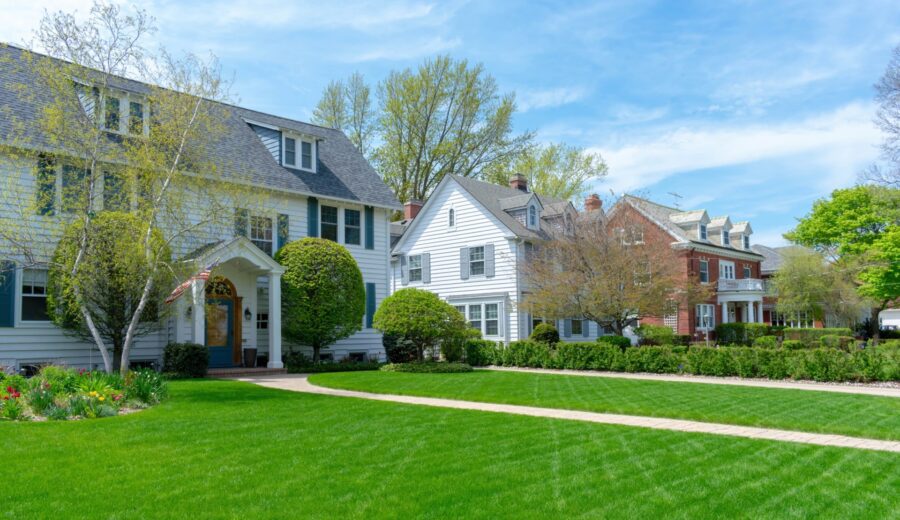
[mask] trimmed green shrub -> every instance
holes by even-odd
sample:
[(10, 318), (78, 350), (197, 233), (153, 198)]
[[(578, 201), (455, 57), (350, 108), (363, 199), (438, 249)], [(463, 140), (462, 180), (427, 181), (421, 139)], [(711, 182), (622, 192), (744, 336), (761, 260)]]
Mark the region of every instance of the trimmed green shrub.
[(301, 351), (290, 351), (283, 356), (283, 360), (288, 373), (314, 373), (337, 372), (360, 371), (369, 371), (378, 370), (383, 364), (376, 361), (366, 361), (362, 362), (352, 361), (348, 358), (336, 363), (334, 362), (314, 362)]
[(753, 342), (753, 347), (762, 348), (778, 348), (778, 337), (773, 335), (765, 335), (756, 338)]
[(472, 366), (464, 363), (434, 362), (414, 362), (412, 363), (398, 363), (386, 364), (380, 367), (380, 371), (391, 372), (418, 373), (458, 373), (473, 372)]
[(464, 341), (467, 336), (468, 325), (459, 311), (432, 292), (415, 288), (406, 288), (398, 291), (383, 300), (374, 316), (374, 327), (385, 334), (402, 337), (412, 342), (417, 347), (417, 360), (423, 360), (425, 349), (433, 348), (449, 341)]
[(672, 352), (671, 347), (665, 346), (642, 346), (637, 348), (627, 349), (624, 353), (624, 370), (628, 372), (669, 373), (676, 373), (679, 371), (680, 357)]
[(827, 335), (846, 336), (852, 337), (854, 335), (852, 330), (848, 328), (786, 328), (783, 332), (785, 340), (794, 340), (802, 342), (809, 348), (817, 348), (822, 337)]
[(675, 333), (670, 327), (646, 324), (640, 326), (635, 329), (636, 336), (638, 336), (640, 345), (672, 345), (675, 341)]
[(556, 358), (557, 364), (560, 368), (578, 370), (594, 370), (615, 371), (622, 370), (624, 366), (624, 358), (623, 351), (619, 346), (604, 342), (585, 343), (573, 342), (566, 342), (558, 345)]
[(552, 352), (550, 345), (546, 343), (538, 342), (529, 340), (513, 342), (501, 350), (501, 363), (505, 366), (530, 367), (533, 368), (554, 368)]
[(832, 348), (844, 350), (852, 350), (856, 348), (856, 341), (854, 337), (849, 336), (829, 335), (822, 335), (819, 341), (820, 341), (821, 346), (825, 348)]
[(383, 334), (382, 339), (382, 344), (385, 350), (387, 360), (392, 363), (398, 363), (411, 362), (417, 360), (418, 356), (418, 351), (415, 344), (401, 336), (392, 334)]
[(786, 350), (801, 350), (807, 348), (805, 343), (801, 341), (797, 340), (786, 339), (782, 341), (782, 348)]
[(682, 346), (686, 347), (690, 345), (692, 338), (690, 334), (677, 334), (675, 338), (673, 345)]
[(725, 323), (719, 324), (716, 328), (716, 339), (718, 343), (723, 344), (752, 345), (755, 340), (770, 333), (770, 326), (760, 323)]
[(732, 349), (709, 347), (691, 346), (685, 357), (685, 371), (689, 373), (697, 375), (718, 376), (734, 376), (737, 374), (736, 363), (732, 356), (739, 348)]
[(553, 345), (559, 343), (560, 339), (559, 333), (556, 327), (550, 323), (543, 322), (537, 325), (532, 332), (529, 338), (532, 341)]
[(498, 363), (495, 360), (498, 347), (496, 343), (488, 340), (478, 339), (469, 339), (465, 345), (465, 360), (469, 365), (476, 366), (487, 366)]
[(631, 341), (627, 338), (623, 336), (613, 335), (599, 336), (596, 341), (602, 343), (613, 345), (618, 347), (623, 351), (628, 348), (632, 346)]
[(206, 376), (209, 362), (209, 351), (205, 346), (194, 343), (170, 343), (165, 346), (163, 356), (163, 372), (175, 374), (179, 377), (196, 378), (201, 378)]

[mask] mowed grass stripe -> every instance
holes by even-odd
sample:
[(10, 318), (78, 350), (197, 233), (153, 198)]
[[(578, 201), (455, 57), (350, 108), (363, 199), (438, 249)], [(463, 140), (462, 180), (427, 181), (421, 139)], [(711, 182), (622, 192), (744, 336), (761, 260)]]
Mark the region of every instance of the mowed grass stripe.
[(326, 387), (380, 393), (458, 399), (462, 400), (690, 420), (891, 440), (900, 440), (900, 402), (899, 398), (784, 389), (777, 389), (679, 382), (670, 382), (490, 371), (478, 371), (464, 374), (420, 374), (365, 372), (316, 374), (310, 377), (310, 383)]

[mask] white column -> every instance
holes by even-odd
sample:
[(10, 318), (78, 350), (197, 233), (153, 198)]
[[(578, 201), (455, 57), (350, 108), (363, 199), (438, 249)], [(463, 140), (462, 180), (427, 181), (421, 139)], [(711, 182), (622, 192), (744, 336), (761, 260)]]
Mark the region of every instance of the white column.
[(283, 368), (281, 343), (281, 299), (280, 274), (273, 273), (269, 275), (269, 288), (268, 295), (269, 301), (269, 322), (268, 327), (269, 349), (269, 355), (268, 368)]
[(764, 322), (763, 317), (763, 302), (759, 300), (758, 305), (757, 323), (762, 323)]
[(205, 345), (205, 282), (202, 280), (194, 280), (191, 285), (192, 307), (191, 318), (192, 320), (193, 342), (201, 345)]
[(755, 314), (755, 306), (756, 306), (755, 302), (749, 301), (751, 302), (747, 302), (747, 308), (748, 312), (747, 323), (756, 323), (757, 321)]
[(722, 302), (721, 304), (722, 316), (721, 323), (728, 323), (728, 311), (727, 302)]

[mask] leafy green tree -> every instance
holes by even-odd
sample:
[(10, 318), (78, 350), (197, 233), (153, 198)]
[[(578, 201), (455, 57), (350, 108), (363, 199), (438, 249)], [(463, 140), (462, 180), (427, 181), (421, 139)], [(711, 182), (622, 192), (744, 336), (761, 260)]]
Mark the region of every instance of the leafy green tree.
[(900, 201), (900, 190), (882, 186), (857, 186), (852, 188), (835, 190), (830, 198), (817, 201), (808, 215), (800, 220), (796, 228), (784, 236), (791, 241), (814, 249), (825, 255), (833, 262), (836, 269), (844, 270), (856, 286), (859, 295), (873, 301), (872, 321), (877, 322), (877, 314), (900, 297)]
[[(53, 322), (67, 332), (86, 341), (92, 341), (93, 335), (82, 312), (83, 305), (93, 319), (93, 324), (103, 339), (110, 342), (113, 348), (114, 368), (127, 367), (129, 354), (125, 344), (132, 319), (143, 296), (147, 273), (151, 273), (151, 287), (145, 305), (139, 312), (139, 321), (133, 332), (133, 338), (158, 330), (170, 279), (166, 270), (172, 253), (158, 228), (151, 231), (150, 246), (155, 253), (150, 256), (145, 255), (143, 242), (134, 238), (144, 233), (144, 224), (136, 214), (117, 212), (102, 212), (91, 220), (92, 232), (86, 235), (88, 241), (82, 246), (84, 221), (76, 220), (69, 224), (57, 246), (50, 264), (48, 290), (48, 314)], [(84, 255), (77, 270), (72, 269), (79, 254)]]
[(374, 316), (374, 327), (383, 333), (395, 337), (401, 337), (415, 345), (418, 359), (423, 361), (425, 349), (432, 348), (446, 341), (455, 342), (466, 336), (467, 324), (460, 312), (432, 292), (415, 288), (405, 288), (394, 293), (383, 301)]
[(372, 140), (375, 130), (375, 113), (372, 108), (371, 89), (360, 72), (354, 72), (345, 83), (341, 80), (331, 81), (326, 87), (313, 113), (313, 122), (320, 125), (345, 131), (351, 141), (367, 158), (371, 150)]
[(526, 150), (504, 162), (497, 162), (484, 171), (485, 180), (502, 185), (507, 185), (511, 176), (516, 173), (526, 175), (531, 190), (542, 195), (569, 200), (583, 197), (588, 180), (603, 178), (607, 173), (607, 166), (599, 153), (590, 153), (579, 147), (567, 145), (563, 143), (550, 143), (552, 144), (530, 146)]
[(376, 165), (383, 178), (403, 202), (412, 199), (424, 200), (445, 175), (474, 176), (496, 163), (506, 162), (520, 153), (531, 141), (531, 134), (512, 136), (512, 117), (515, 107), (514, 94), (499, 95), (494, 78), (485, 72), (481, 64), (470, 66), (466, 60), (454, 60), (448, 56), (440, 56), (423, 62), (416, 70), (393, 71), (378, 87), (380, 109), (379, 132), (380, 143), (373, 156)]
[(282, 332), (285, 340), (295, 344), (313, 347), (313, 362), (319, 362), (320, 350), (361, 330), (365, 307), (365, 290), (361, 272), (355, 260), (346, 248), (334, 242), (318, 238), (305, 238), (287, 244), (276, 253), (275, 259), (285, 267), (286, 271), (282, 276)]
[(900, 44), (894, 50), (884, 74), (875, 86), (878, 105), (875, 121), (884, 133), (884, 140), (882, 144), (882, 156), (886, 163), (883, 167), (876, 165), (869, 169), (864, 176), (867, 180), (900, 189)]
[(332, 80), (324, 89), (322, 95), (313, 112), (312, 122), (316, 124), (340, 130), (343, 130), (347, 120), (347, 108), (344, 95), (345, 91), (345, 87), (343, 81), (339, 80)]

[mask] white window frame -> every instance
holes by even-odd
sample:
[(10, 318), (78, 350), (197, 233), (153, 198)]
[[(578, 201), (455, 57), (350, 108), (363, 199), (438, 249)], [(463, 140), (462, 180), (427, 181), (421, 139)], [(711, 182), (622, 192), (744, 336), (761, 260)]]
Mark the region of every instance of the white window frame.
[(708, 235), (707, 224), (700, 223), (698, 229), (698, 235), (699, 239), (704, 241), (708, 241)]
[(722, 260), (719, 260), (719, 279), (732, 280), (736, 279), (736, 271), (734, 262)]
[[(27, 320), (23, 319), (24, 301), (25, 298), (43, 298), (46, 306), (47, 302), (48, 274), (48, 269), (32, 268), (22, 268), (18, 270), (17, 274), (20, 281), (17, 285), (17, 290), (16, 299), (18, 306), (17, 318), (19, 323), (27, 325), (36, 324), (43, 324), (50, 323), (49, 314), (49, 308), (47, 309), (48, 315), (48, 320)], [(26, 281), (26, 271), (43, 271), (47, 277), (44, 281), (44, 295), (25, 294)]]
[(695, 308), (695, 329), (707, 331), (711, 330), (715, 328), (715, 305), (711, 304), (697, 304)]
[[(468, 249), (469, 277), (481, 276), (485, 276), (486, 263), (485, 252), (485, 245), (480, 245), (478, 246), (470, 246)], [(473, 251), (476, 249), (480, 249), (482, 254), (481, 256), (481, 260), (473, 260), (472, 257)], [(481, 262), (481, 273), (473, 273), (473, 264)]]
[(743, 267), (743, 275), (744, 279), (748, 279), (752, 278), (753, 274), (752, 273), (752, 266), (745, 264)]
[[(709, 269), (709, 259), (700, 259), (699, 262), (698, 273), (698, 277), (701, 283), (706, 284), (710, 282)], [(703, 280), (703, 276), (704, 270), (706, 275), (706, 280)], [(705, 265), (705, 270), (703, 269)]]
[[(249, 214), (247, 221), (248, 228), (246, 237), (262, 251), (274, 257), (275, 249), (275, 219), (271, 215), (261, 214)], [(255, 221), (263, 221), (268, 220), (268, 238), (266, 238), (266, 233), (265, 226), (254, 226)], [(254, 232), (255, 228), (257, 231), (262, 230), (262, 237), (255, 237)], [(269, 243), (269, 251), (264, 247), (260, 247), (259, 243)]]
[(742, 243), (743, 247), (746, 251), (751, 249), (750, 242), (750, 236), (746, 234), (742, 234)]
[[(408, 281), (410, 284), (419, 283), (419, 284), (424, 283), (424, 267), (422, 264), (422, 254), (416, 254), (414, 255), (408, 255), (407, 261)], [(418, 267), (413, 267), (413, 262), (414, 258), (418, 263)], [(416, 271), (418, 275), (417, 279), (413, 279), (413, 272)]]
[[(462, 313), (467, 323), (471, 326), (472, 321), (472, 316), (471, 309), (478, 309), (479, 319), (477, 320), (480, 326), (472, 328), (477, 328), (481, 333), (484, 338), (497, 339), (504, 338), (504, 305), (502, 301), (496, 300), (487, 300), (462, 303), (454, 303), (453, 306)], [(487, 317), (487, 306), (497, 305), (497, 318), (489, 320)], [(497, 334), (487, 334), (488, 327), (487, 321), (496, 321)]]
[[(363, 234), (364, 230), (363, 221), (364, 216), (362, 210), (355, 208), (340, 208), (339, 212), (343, 220), (341, 223), (341, 230), (343, 234), (342, 243), (348, 246), (361, 246), (363, 243)], [(346, 216), (348, 211), (356, 212), (359, 215), (358, 226), (348, 226)], [(358, 242), (347, 242), (347, 229), (349, 227), (358, 229)]]
[(533, 205), (529, 205), (527, 212), (528, 226), (531, 229), (536, 229), (538, 226), (538, 212), (536, 206), (532, 204)]
[[(337, 228), (335, 234), (335, 242), (339, 243), (343, 242), (341, 207), (336, 205), (324, 204), (319, 203), (319, 237), (324, 238), (322, 231), (324, 223), (323, 214), (326, 207), (336, 209), (336, 219), (334, 223)], [(328, 224), (332, 224), (330, 221)]]
[[(99, 103), (99, 99), (95, 99), (94, 111), (99, 111), (99, 116), (104, 131), (126, 136), (148, 136), (150, 128), (149, 119), (150, 112), (149, 107), (149, 103), (142, 96), (122, 91), (111, 91), (102, 96), (103, 103)], [(117, 128), (110, 128), (106, 126), (106, 119), (107, 101), (111, 98), (117, 99), (119, 103), (119, 119)], [(139, 134), (130, 132), (131, 106), (131, 102), (138, 103), (142, 106), (142, 132)], [(85, 88), (92, 89), (90, 85), (78, 83)]]
[[(281, 146), (281, 155), (282, 165), (286, 167), (303, 171), (315, 173), (317, 164), (317, 141), (314, 139), (290, 132), (282, 131)], [(286, 145), (287, 139), (291, 139), (295, 141), (294, 156), (294, 163), (288, 163), (286, 157)], [(311, 163), (309, 168), (303, 167), (303, 143), (310, 145), (311, 151)]]

